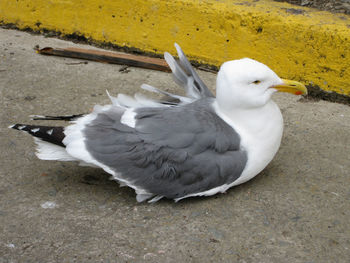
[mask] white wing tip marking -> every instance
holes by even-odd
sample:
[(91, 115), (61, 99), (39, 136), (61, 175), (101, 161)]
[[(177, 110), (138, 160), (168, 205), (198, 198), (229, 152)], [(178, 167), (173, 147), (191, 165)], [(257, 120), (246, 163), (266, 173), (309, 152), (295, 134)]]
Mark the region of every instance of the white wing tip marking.
[[(18, 126), (17, 128), (18, 130), (22, 130), (27, 126), (25, 125), (20, 125), (22, 126)], [(17, 125), (15, 124), (13, 125), (8, 126), (8, 128), (13, 128)]]

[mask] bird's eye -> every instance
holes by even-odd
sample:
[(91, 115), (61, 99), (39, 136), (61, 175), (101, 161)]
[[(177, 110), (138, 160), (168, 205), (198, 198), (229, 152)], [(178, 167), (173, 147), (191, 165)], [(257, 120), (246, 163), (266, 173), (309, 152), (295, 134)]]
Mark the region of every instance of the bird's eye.
[(252, 83), (257, 84), (261, 83), (261, 81), (260, 80), (256, 80)]

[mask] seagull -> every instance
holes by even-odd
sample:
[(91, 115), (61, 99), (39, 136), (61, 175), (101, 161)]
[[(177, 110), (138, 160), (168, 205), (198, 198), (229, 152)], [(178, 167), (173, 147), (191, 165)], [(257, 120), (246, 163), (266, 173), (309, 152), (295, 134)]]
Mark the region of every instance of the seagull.
[(276, 92), (288, 92), (296, 95), (307, 94), (307, 89), (300, 82), (282, 79), (266, 65), (249, 58), (234, 60), (223, 63), (217, 75), (216, 88), (216, 96), (211, 92), (195, 71), (179, 46), (175, 43), (179, 61), (166, 51), (164, 57), (172, 71), (174, 81), (185, 90), (186, 95), (172, 94), (143, 83), (142, 89), (163, 95), (162, 99), (152, 99), (139, 93), (132, 96), (121, 94), (114, 98), (107, 92), (112, 104), (102, 106), (96, 105), (90, 114), (55, 117), (34, 115), (33, 119), (50, 120), (68, 120), (72, 123), (66, 127), (16, 124), (9, 127), (32, 134), (37, 144), (37, 158), (44, 160), (77, 161), (81, 164), (101, 168), (108, 173), (123, 186), (129, 186), (135, 190), (137, 202), (155, 202), (163, 198), (173, 199), (177, 202), (182, 199), (197, 196), (209, 196), (219, 193), (224, 193), (230, 188), (250, 180), (262, 171), (272, 161), (280, 146), (283, 130), (283, 118), (279, 108), (271, 97)]

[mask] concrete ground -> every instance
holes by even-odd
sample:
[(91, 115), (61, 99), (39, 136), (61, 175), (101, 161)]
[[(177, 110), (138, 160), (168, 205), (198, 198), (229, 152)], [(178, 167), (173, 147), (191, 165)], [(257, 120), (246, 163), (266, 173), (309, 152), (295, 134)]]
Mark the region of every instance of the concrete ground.
[[(74, 163), (51, 162), (38, 160), (34, 154), (34, 144), (30, 136), (7, 128), (12, 123), (32, 123), (27, 116), (31, 114), (59, 115), (87, 112), (96, 104), (108, 103), (106, 88), (114, 95), (119, 92), (133, 94), (143, 82), (172, 91), (175, 87), (169, 74), (149, 70), (130, 68), (128, 73), (120, 72), (121, 66), (90, 62), (86, 64), (77, 64), (78, 60), (38, 55), (33, 50), (34, 45), (60, 47), (77, 46), (72, 43), (16, 31), (0, 29), (0, 159), (0, 262), (305, 262), (350, 262), (350, 108), (344, 105), (320, 101), (304, 100), (288, 94), (275, 94), (275, 100), (281, 107), (285, 120), (285, 132), (280, 150), (269, 166), (256, 178), (223, 194), (208, 198), (194, 198), (175, 203), (169, 200), (162, 200), (156, 204), (136, 203), (134, 191), (127, 188), (121, 188), (102, 171), (94, 168), (80, 167)], [(215, 74), (199, 72), (210, 87), (215, 86)]]

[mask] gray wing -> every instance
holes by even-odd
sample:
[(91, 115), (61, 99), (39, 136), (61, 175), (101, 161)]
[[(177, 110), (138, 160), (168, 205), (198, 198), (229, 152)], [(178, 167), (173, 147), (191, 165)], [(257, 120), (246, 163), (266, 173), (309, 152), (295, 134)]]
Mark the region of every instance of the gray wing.
[(111, 108), (110, 110), (99, 113), (95, 119), (84, 129), (85, 143), (88, 152), (99, 162), (107, 166), (115, 172), (123, 179), (153, 195), (162, 196), (173, 199), (177, 199), (188, 195), (202, 192), (235, 181), (240, 175), (245, 166), (247, 159), (246, 153), (240, 149), (240, 137), (233, 129), (217, 116), (211, 106), (211, 99), (202, 99), (182, 107), (160, 108), (144, 108), (136, 110), (136, 124), (135, 129), (120, 123), (121, 113)]
[(179, 45), (175, 43), (175, 46), (179, 57), (179, 61), (177, 62), (170, 53), (166, 52), (164, 54), (165, 59), (172, 71), (174, 80), (177, 84), (185, 89), (187, 96), (197, 99), (202, 98), (211, 97), (215, 97), (212, 93), (200, 78), (190, 63)]

